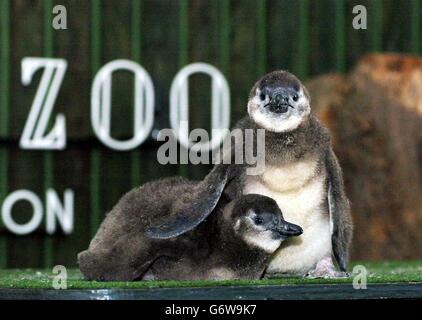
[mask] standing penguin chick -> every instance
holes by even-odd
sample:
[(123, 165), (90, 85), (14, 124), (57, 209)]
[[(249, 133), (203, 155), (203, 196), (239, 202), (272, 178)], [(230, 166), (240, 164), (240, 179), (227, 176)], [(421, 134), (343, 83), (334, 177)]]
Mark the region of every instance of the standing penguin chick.
[[(222, 194), (231, 199), (251, 193), (264, 195), (275, 199), (286, 219), (301, 226), (304, 231), (302, 236), (285, 241), (272, 258), (267, 272), (277, 273), (300, 274), (315, 277), (339, 277), (346, 276), (349, 248), (352, 236), (352, 223), (348, 199), (345, 194), (341, 169), (333, 151), (328, 131), (311, 112), (309, 94), (304, 85), (292, 74), (285, 71), (275, 71), (264, 76), (253, 87), (249, 95), (248, 106), (249, 116), (239, 121), (236, 127), (246, 136), (245, 129), (251, 129), (257, 137), (257, 129), (265, 130), (265, 169), (257, 175), (248, 175), (247, 164), (217, 164), (194, 193), (189, 194), (190, 201), (185, 201), (184, 197), (178, 200), (179, 210), (199, 220), (207, 216), (213, 207), (205, 205), (200, 211), (194, 204), (206, 197), (210, 203), (217, 201)], [(332, 258), (333, 254), (342, 272), (336, 271)], [(207, 190), (217, 190), (222, 192), (208, 192)]]
[[(206, 221), (192, 220), (190, 216), (178, 211), (176, 204), (176, 199), (195, 191), (198, 185), (201, 189), (204, 182), (212, 183), (207, 179), (199, 183), (180, 178), (171, 178), (151, 182), (126, 194), (107, 216), (87, 250), (78, 255), (79, 268), (88, 280), (110, 281), (114, 280), (127, 281), (152, 277), (160, 279), (200, 279), (259, 278), (267, 265), (269, 255), (275, 251), (286, 237), (301, 234), (301, 228), (284, 221), (280, 210), (274, 200), (260, 195), (247, 195), (229, 203), (223, 196), (218, 203), (211, 204), (205, 199), (196, 206), (201, 211), (204, 202), (208, 206), (214, 206), (212, 213)], [(166, 220), (166, 224), (161, 224), (162, 219)]]

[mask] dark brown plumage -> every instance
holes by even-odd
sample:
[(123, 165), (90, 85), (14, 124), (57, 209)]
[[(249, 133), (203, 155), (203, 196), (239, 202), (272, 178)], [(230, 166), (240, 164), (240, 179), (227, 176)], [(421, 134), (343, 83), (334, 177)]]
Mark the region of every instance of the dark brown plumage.
[[(301, 228), (283, 220), (281, 212), (274, 200), (260, 195), (248, 195), (230, 203), (223, 196), (211, 215), (201, 223), (192, 227), (189, 223), (189, 217), (183, 217), (180, 221), (175, 219), (178, 214), (175, 204), (181, 195), (188, 195), (197, 186), (196, 182), (180, 178), (171, 178), (148, 183), (126, 194), (107, 216), (87, 250), (79, 254), (78, 259), (79, 266), (85, 277), (91, 280), (109, 281), (114, 280), (128, 281), (138, 279), (226, 279), (243, 278), (256, 279), (261, 277), (267, 265), (268, 258), (286, 237), (301, 234)], [(163, 221), (177, 221), (175, 226), (184, 230), (181, 234), (176, 233), (164, 238), (154, 238), (147, 234)], [(260, 237), (256, 243), (247, 242), (264, 234), (277, 245), (271, 252), (258, 246)], [(254, 227), (251, 214), (266, 218), (260, 226)], [(191, 229), (186, 231), (181, 224), (187, 224)]]

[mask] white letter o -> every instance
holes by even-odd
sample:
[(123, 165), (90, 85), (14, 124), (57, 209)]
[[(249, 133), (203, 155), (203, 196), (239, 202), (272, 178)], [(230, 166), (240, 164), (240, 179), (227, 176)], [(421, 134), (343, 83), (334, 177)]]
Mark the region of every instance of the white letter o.
[[(141, 144), (147, 137), (153, 126), (154, 114), (154, 90), (152, 81), (148, 73), (138, 64), (129, 60), (120, 59), (112, 61), (103, 66), (94, 78), (91, 94), (91, 120), (94, 132), (103, 143), (112, 149), (122, 151), (132, 150)], [(125, 141), (121, 141), (114, 139), (110, 136), (111, 108), (111, 90), (112, 86), (111, 81), (112, 73), (118, 70), (132, 71), (135, 75), (134, 98), (134, 136), (130, 139)]]
[[(30, 191), (26, 190), (17, 190), (10, 194), (5, 200), (2, 206), (2, 218), (5, 225), (8, 229), (14, 233), (19, 235), (23, 235), (28, 234), (35, 230), (40, 224), (42, 220), (42, 216), (43, 208), (41, 201), (36, 194)], [(21, 200), (26, 200), (32, 205), (33, 209), (33, 215), (30, 221), (24, 224), (18, 224), (13, 220), (12, 215), (12, 209), (15, 203)]]
[(209, 75), (212, 80), (212, 91), (211, 126), (213, 131), (213, 135), (210, 141), (196, 144), (202, 152), (206, 152), (218, 148), (225, 137), (230, 124), (230, 94), (228, 84), (224, 76), (218, 69), (211, 65), (206, 63), (192, 63), (180, 70), (172, 82), (170, 94), (170, 120), (171, 126), (175, 131), (177, 138), (182, 146), (189, 149), (193, 144), (189, 140), (189, 135), (187, 125), (182, 125), (188, 123), (188, 77), (195, 73), (203, 73)]

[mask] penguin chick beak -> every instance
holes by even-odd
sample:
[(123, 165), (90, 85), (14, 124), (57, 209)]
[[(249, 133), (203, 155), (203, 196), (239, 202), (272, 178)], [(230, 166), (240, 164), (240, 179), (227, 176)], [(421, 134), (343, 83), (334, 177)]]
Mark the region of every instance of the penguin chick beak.
[(280, 225), (278, 226), (276, 230), (274, 230), (276, 234), (280, 235), (282, 237), (298, 236), (302, 234), (303, 233), (303, 229), (299, 226), (285, 221)]
[(290, 92), (293, 91), (289, 89), (285, 89), (281, 88), (283, 89), (279, 89), (270, 96), (270, 101), (264, 106), (267, 108), (272, 112), (275, 113), (286, 113), (290, 107), (294, 109), (294, 107), (292, 103), (298, 100), (298, 96), (296, 92)]

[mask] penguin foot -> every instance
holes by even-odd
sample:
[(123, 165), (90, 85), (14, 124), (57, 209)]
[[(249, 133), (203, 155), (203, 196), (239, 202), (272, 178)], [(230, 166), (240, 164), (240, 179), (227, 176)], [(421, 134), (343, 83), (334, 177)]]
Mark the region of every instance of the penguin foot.
[(331, 271), (320, 272), (319, 270), (315, 270), (308, 272), (305, 276), (306, 278), (311, 279), (321, 278), (328, 279), (347, 278), (349, 277), (349, 274), (345, 272), (333, 270)]
[(346, 278), (350, 275), (348, 273), (336, 270), (331, 257), (325, 257), (318, 262), (314, 270), (312, 270), (305, 275), (305, 277), (310, 279), (321, 278), (327, 279), (340, 278)]

